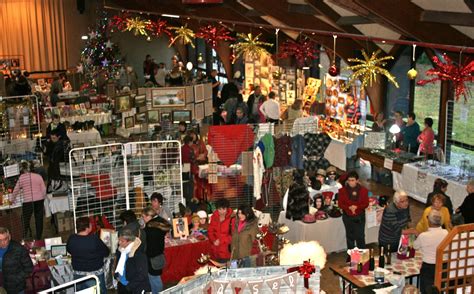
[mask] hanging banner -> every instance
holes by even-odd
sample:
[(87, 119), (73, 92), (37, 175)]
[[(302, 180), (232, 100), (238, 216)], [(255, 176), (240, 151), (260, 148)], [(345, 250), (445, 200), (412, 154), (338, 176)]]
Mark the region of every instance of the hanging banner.
[(273, 294), (278, 293), (281, 285), (281, 278), (278, 277), (278, 278), (267, 280), (266, 281), (267, 286), (270, 288)]
[(284, 277), (283, 278), (283, 279), (292, 292), (296, 294), (297, 280), (298, 276), (298, 272), (294, 272)]
[(204, 288), (203, 293), (210, 294), (212, 294), (213, 284), (213, 282), (211, 281), (209, 282), (208, 282)]
[(250, 293), (254, 294), (258, 294), (263, 293), (262, 287), (263, 283), (263, 280), (259, 280), (255, 281), (250, 281), (249, 280), (248, 285), (250, 292)]
[(229, 283), (229, 281), (213, 281), (213, 289), (212, 293), (220, 294), (224, 294), (225, 290), (227, 287)]
[(247, 282), (245, 281), (232, 281), (231, 283), (231, 287), (234, 294), (239, 294), (243, 293), (244, 290), (247, 286)]

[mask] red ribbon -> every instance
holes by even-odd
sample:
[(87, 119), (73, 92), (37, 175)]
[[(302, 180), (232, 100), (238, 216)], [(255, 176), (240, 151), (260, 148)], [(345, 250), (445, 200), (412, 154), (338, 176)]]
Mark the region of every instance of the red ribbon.
[(303, 276), (304, 280), (304, 287), (307, 289), (309, 289), (309, 279), (311, 276), (311, 274), (315, 273), (316, 270), (314, 265), (309, 262), (311, 261), (304, 261), (303, 265), (302, 266), (289, 268), (287, 271), (289, 273), (293, 272), (298, 271), (301, 276)]

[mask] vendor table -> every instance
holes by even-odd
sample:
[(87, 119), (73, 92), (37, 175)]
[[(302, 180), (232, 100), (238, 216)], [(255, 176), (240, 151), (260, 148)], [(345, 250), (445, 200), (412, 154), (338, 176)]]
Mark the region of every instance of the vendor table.
[(177, 282), (181, 280), (181, 278), (194, 275), (195, 271), (203, 265), (197, 264), (197, 259), (203, 254), (209, 254), (210, 250), (210, 244), (209, 240), (199, 241), (195, 239), (188, 239), (184, 240), (174, 239), (166, 239), (165, 250), (166, 264), (163, 270), (162, 279), (163, 283)]
[(364, 135), (358, 135), (350, 142), (346, 142), (341, 140), (333, 139), (326, 150), (324, 156), (331, 164), (344, 171), (348, 170), (347, 169), (347, 159), (349, 159), (356, 155), (358, 149), (364, 145)]
[(429, 165), (421, 162), (419, 163), (415, 163), (405, 164), (402, 173), (392, 172), (393, 178), (393, 188), (396, 190), (400, 189), (406, 191), (409, 196), (423, 203), (426, 203), (427, 196), (433, 189), (434, 182), (437, 178), (441, 178), (447, 181), (448, 185), (446, 194), (450, 197), (453, 204), (454, 209), (458, 208), (462, 203), (467, 194), (466, 189), (467, 182), (469, 177), (467, 176), (459, 179), (460, 170), (459, 168), (452, 166), (440, 164), (439, 162), (434, 162), (436, 165)]
[[(346, 244), (345, 229), (342, 221), (342, 217), (336, 218), (329, 218), (325, 220), (319, 220), (314, 223), (305, 223), (301, 221), (296, 221), (288, 220), (285, 216), (286, 211), (281, 211), (277, 222), (287, 225), (290, 230), (284, 237), (294, 243), (302, 241), (318, 241), (325, 250), (326, 253), (337, 252), (347, 249)], [(368, 228), (366, 222), (365, 238), (367, 244), (379, 242), (378, 241), (379, 226)]]
[(131, 128), (126, 128), (120, 127), (116, 129), (116, 134), (124, 138), (128, 138), (132, 135), (141, 134), (148, 134), (149, 126), (147, 125), (138, 125)]
[[(388, 281), (399, 288), (403, 288), (406, 278), (411, 285), (413, 283), (413, 279), (419, 276), (422, 262), (422, 255), (418, 250), (413, 258), (403, 260), (397, 259), (396, 254), (392, 254), (392, 261), (391, 265), (386, 265), (385, 267), (390, 273), (385, 275), (385, 280)], [(329, 265), (334, 274), (340, 277), (343, 283), (342, 284), (344, 290), (347, 282), (350, 290), (353, 286), (359, 288), (360, 288), (376, 284), (374, 277), (374, 272), (371, 272), (367, 275), (351, 275), (349, 266), (345, 265), (333, 265)], [(376, 265), (378, 262), (378, 257), (376, 257)], [(393, 274), (395, 270), (398, 274)], [(396, 293), (401, 293), (401, 291), (397, 291)]]
[(400, 173), (402, 172), (403, 166), (405, 162), (401, 161), (396, 158), (391, 158), (384, 156), (381, 152), (377, 152), (378, 150), (379, 149), (359, 148), (357, 151), (357, 156), (365, 160), (369, 161), (371, 165), (380, 168), (387, 168), (387, 165), (384, 164), (387, 158), (388, 159), (393, 160), (391, 171), (394, 171)]
[(75, 116), (61, 117), (61, 122), (68, 121), (72, 124), (71, 125), (77, 122), (94, 121), (94, 124), (97, 125), (107, 124), (112, 122), (112, 115), (109, 111), (109, 113), (96, 113), (77, 116)]
[(81, 144), (84, 146), (90, 146), (97, 145), (102, 143), (102, 139), (100, 134), (97, 130), (93, 129), (93, 130), (84, 131), (80, 132), (72, 132), (68, 133), (68, 136), (71, 142), (72, 146), (79, 144)]

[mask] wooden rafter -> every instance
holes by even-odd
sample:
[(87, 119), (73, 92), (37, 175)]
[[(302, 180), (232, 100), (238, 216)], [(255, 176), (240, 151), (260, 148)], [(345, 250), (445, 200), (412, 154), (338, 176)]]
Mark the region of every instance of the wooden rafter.
[(420, 21), (428, 22), (432, 22), (446, 24), (451, 25), (470, 26), (474, 26), (474, 13), (460, 13), (456, 12), (434, 11), (428, 11), (426, 10), (421, 13), (420, 17)]

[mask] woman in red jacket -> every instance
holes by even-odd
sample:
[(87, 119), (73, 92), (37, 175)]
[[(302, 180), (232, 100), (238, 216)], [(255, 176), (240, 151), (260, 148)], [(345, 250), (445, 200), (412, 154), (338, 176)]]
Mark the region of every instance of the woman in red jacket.
[(351, 249), (355, 247), (357, 242), (357, 247), (361, 249), (366, 248), (365, 239), (365, 210), (368, 206), (368, 190), (359, 184), (359, 175), (354, 170), (348, 173), (346, 184), (339, 191), (338, 205), (343, 211), (343, 215), (342, 217), (346, 232), (347, 249)]
[(212, 215), (210, 223), (208, 229), (208, 237), (211, 244), (211, 257), (221, 263), (228, 261), (230, 259), (231, 253), (229, 250), (229, 246), (232, 241), (231, 228), (232, 220), (235, 216), (231, 208), (229, 208), (229, 201), (223, 198), (216, 201), (216, 209)]

